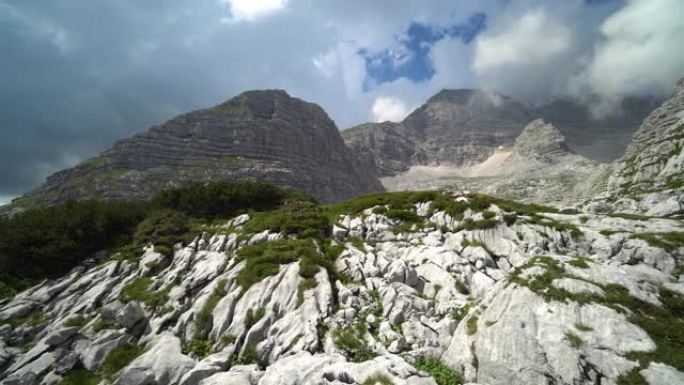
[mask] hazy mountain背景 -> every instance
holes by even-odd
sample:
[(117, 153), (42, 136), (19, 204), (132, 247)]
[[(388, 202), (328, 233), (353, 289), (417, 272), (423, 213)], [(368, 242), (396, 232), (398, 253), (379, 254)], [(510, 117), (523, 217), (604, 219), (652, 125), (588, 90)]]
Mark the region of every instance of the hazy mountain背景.
[(684, 384), (684, 242), (683, 201), (684, 81), (638, 127), (625, 124), (614, 135), (635, 135), (623, 156), (609, 164), (573, 147), (572, 134), (587, 141), (592, 129), (573, 127), (503, 95), (477, 90), (441, 91), (400, 123), (368, 123), (343, 132), (347, 145), (322, 109), (278, 91), (250, 91), (214, 108), (190, 112), (117, 144), (96, 158), (51, 176), (43, 186), (14, 201), (8, 216), (0, 220), (0, 377), (2, 385), (217, 385), (336, 384), (387, 385)]

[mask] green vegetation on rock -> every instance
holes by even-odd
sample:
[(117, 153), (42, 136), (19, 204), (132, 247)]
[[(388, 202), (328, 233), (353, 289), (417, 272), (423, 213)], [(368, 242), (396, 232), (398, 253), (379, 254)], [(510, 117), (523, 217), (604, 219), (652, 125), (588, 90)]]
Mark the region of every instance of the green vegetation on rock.
[(89, 371), (85, 369), (77, 369), (68, 373), (58, 385), (98, 385), (102, 379), (100, 375)]
[(168, 292), (170, 288), (154, 291), (150, 290), (150, 286), (153, 284), (153, 280), (148, 277), (139, 277), (130, 282), (122, 288), (119, 298), (122, 302), (139, 301), (153, 307), (162, 307), (168, 300)]
[(138, 345), (128, 344), (113, 349), (103, 360), (101, 366), (101, 371), (106, 377), (111, 379), (115, 374), (125, 367), (145, 351), (144, 347)]
[(462, 379), (458, 372), (455, 371), (436, 358), (428, 357), (418, 357), (413, 365), (416, 369), (424, 371), (434, 378), (437, 385), (449, 385), (460, 384)]

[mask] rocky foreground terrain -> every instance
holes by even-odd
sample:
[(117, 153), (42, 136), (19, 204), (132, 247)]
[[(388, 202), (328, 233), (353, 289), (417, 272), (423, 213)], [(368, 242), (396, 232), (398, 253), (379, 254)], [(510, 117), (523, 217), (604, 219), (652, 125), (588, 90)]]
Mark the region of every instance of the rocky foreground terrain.
[(684, 384), (684, 273), (681, 260), (684, 249), (684, 222), (675, 219), (596, 214), (562, 214), (553, 209), (471, 194), (387, 193), (325, 207), (334, 219), (324, 238), (303, 239), (269, 231), (250, 233), (245, 230), (254, 218), (246, 214), (209, 227), (186, 246), (178, 243), (172, 253), (162, 254), (151, 245), (131, 256), (114, 255), (98, 262), (90, 261), (61, 279), (46, 281), (3, 302), (0, 311), (0, 377), (3, 385), (99, 384), (109, 382), (119, 385), (327, 384), (444, 385), (458, 382), (484, 384)]
[(160, 190), (187, 185), (194, 182), (250, 180), (258, 180), (298, 189), (323, 202), (335, 201), (366, 193), (384, 191), (372, 169), (364, 168), (345, 145), (335, 124), (319, 106), (289, 96), (285, 91), (274, 90), (270, 91), (249, 91), (215, 107), (186, 113), (136, 136), (118, 142), (102, 154), (72, 168), (61, 171), (49, 177), (44, 185), (13, 201), (13, 207), (60, 204), (70, 200), (97, 199), (120, 200), (140, 200), (149, 198)]

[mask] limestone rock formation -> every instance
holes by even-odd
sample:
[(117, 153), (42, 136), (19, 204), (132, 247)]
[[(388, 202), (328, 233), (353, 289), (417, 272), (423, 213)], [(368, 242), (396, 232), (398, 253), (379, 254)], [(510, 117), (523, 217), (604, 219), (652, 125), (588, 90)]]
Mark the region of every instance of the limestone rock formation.
[(565, 138), (562, 133), (551, 124), (547, 124), (541, 119), (536, 119), (528, 124), (520, 135), (515, 140), (513, 148), (513, 152), (521, 157), (546, 162), (552, 162), (562, 156), (568, 155), (574, 153), (568, 148)]
[[(55, 384), (63, 380), (97, 383), (101, 378), (119, 385), (201, 385), (228, 384), (273, 385), (336, 383), (362, 384), (432, 385), (449, 373), (461, 373), (465, 382), (495, 385), (566, 383), (582, 385), (627, 383), (638, 380), (651, 385), (680, 384), (683, 376), (684, 282), (680, 261), (684, 252), (682, 221), (671, 219), (625, 218), (601, 214), (559, 214), (550, 209), (476, 195), (442, 194), (431, 198), (387, 197), (389, 203), (345, 210), (331, 223), (333, 239), (304, 241), (314, 253), (339, 246), (327, 267), (306, 265), (297, 253), (282, 260), (272, 271), (239, 257), (244, 248), (301, 242), (277, 233), (249, 233), (241, 226), (253, 219), (244, 214), (230, 222), (233, 226), (216, 225), (216, 235), (206, 231), (186, 246), (178, 243), (172, 255), (164, 256), (147, 246), (136, 259), (112, 257), (96, 266), (78, 268), (60, 279), (45, 281), (0, 304), (0, 384), (7, 385)], [(264, 274), (262, 278), (245, 286), (245, 274)]]
[(655, 106), (653, 100), (642, 98), (628, 98), (622, 105), (623, 110), (614, 116), (602, 118), (593, 118), (588, 107), (569, 99), (560, 99), (538, 108), (527, 106), (509, 97), (491, 92), (476, 90), (442, 90), (401, 122), (366, 123), (341, 132), (349, 147), (368, 164), (374, 165), (381, 177), (395, 176), (407, 171), (413, 166), (442, 166), (461, 167), (481, 163), (493, 154), (500, 146), (510, 147), (529, 121), (540, 118), (553, 125), (565, 138), (569, 148), (588, 159), (603, 162), (611, 161), (622, 155), (633, 134), (643, 119)]
[(460, 166), (478, 163), (488, 158), (498, 146), (511, 144), (524, 127), (533, 118), (527, 107), (509, 97), (486, 91), (464, 89), (462, 90), (444, 90), (435, 95), (400, 123), (365, 124), (342, 132), (349, 147), (362, 156), (371, 155), (381, 176), (393, 175), (407, 170), (414, 165), (433, 165), (446, 164)]
[(467, 167), (431, 166), (415, 166), (408, 171), (393, 177), (381, 178), (387, 190), (416, 190), (442, 188), (483, 192), (494, 195), (527, 202), (553, 204), (567, 206), (577, 205), (596, 195), (600, 190), (598, 181), (604, 179), (608, 166), (600, 164), (573, 152), (567, 144), (565, 136), (551, 124), (538, 118), (526, 125), (511, 146), (495, 150), (493, 154), (483, 162)]
[(248, 91), (216, 107), (185, 113), (136, 136), (122, 140), (100, 155), (73, 168), (53, 174), (44, 185), (20, 198), (14, 203), (19, 205), (60, 203), (67, 200), (89, 198), (120, 199), (144, 199), (162, 189), (184, 185), (192, 182), (245, 179), (266, 181), (298, 189), (324, 202), (334, 201), (365, 193), (382, 191), (382, 187), (371, 169), (362, 165), (345, 146), (334, 123), (319, 106), (291, 97), (282, 90), (267, 91)]
[(658, 108), (647, 117), (635, 135), (625, 154), (617, 163), (609, 184), (609, 199), (618, 210), (644, 213), (650, 215), (684, 215), (684, 78), (678, 82), (676, 91)]

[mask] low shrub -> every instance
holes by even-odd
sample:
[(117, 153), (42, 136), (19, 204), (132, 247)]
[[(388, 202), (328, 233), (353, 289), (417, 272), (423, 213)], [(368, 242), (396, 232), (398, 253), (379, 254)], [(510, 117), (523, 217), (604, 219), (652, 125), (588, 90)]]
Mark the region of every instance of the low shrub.
[(438, 385), (452, 385), (461, 383), (461, 377), (459, 373), (449, 367), (438, 359), (430, 357), (418, 357), (413, 365), (416, 369), (424, 371), (430, 374)]

